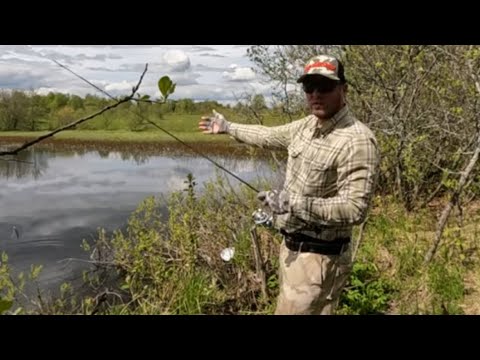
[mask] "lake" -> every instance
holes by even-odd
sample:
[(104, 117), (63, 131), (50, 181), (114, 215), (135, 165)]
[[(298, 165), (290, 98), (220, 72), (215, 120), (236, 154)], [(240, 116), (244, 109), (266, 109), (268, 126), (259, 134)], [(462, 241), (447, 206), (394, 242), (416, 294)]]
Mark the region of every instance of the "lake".
[[(133, 152), (84, 150), (80, 151), (61, 151), (33, 149), (20, 154), (18, 162), (0, 160), (0, 251), (7, 251), (9, 262), (15, 272), (28, 270), (32, 264), (44, 266), (40, 279), (41, 285), (46, 288), (55, 288), (63, 282), (77, 278), (86, 264), (79, 261), (64, 261), (69, 258), (88, 259), (88, 255), (81, 248), (82, 239), (93, 240), (100, 226), (109, 231), (124, 227), (130, 214), (144, 198), (152, 195), (166, 196), (173, 191), (184, 189), (187, 175), (192, 172), (200, 191), (204, 182), (215, 178), (218, 171), (214, 165), (205, 159), (195, 156), (163, 153), (154, 155), (140, 155)], [(272, 176), (272, 171), (266, 160), (252, 159), (248, 157), (236, 158), (216, 155), (210, 157), (246, 181)], [(238, 186), (241, 182), (226, 174), (232, 186)]]

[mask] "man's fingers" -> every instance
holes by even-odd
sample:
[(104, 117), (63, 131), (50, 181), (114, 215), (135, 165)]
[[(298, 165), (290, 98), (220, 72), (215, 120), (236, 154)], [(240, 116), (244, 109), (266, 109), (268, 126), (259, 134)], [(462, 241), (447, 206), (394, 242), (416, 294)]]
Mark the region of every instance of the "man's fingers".
[(202, 126), (197, 127), (204, 133), (206, 134), (210, 134), (212, 133), (212, 129), (208, 127)]
[(203, 133), (207, 134), (211, 134), (212, 132), (212, 130), (210, 126), (210, 121), (200, 121), (198, 127), (198, 129), (203, 131)]

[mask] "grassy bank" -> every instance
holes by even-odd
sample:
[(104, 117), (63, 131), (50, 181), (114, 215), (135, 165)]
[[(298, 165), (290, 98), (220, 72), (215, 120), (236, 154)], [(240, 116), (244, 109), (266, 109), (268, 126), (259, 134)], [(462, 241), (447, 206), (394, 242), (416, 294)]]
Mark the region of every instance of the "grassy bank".
[[(186, 144), (180, 142), (159, 131), (145, 132), (113, 131), (67, 131), (56, 136), (35, 144), (35, 148), (50, 151), (73, 151), (81, 153), (90, 151), (94, 151), (104, 154), (110, 152), (121, 152), (126, 154), (146, 156), (153, 155), (196, 155), (200, 154), (209, 156), (214, 155), (220, 155), (234, 158), (255, 156), (264, 158), (271, 153), (267, 150), (256, 148), (240, 143), (225, 135), (211, 136), (200, 133), (176, 133), (174, 134)], [(0, 136), (0, 147), (7, 148), (14, 148), (25, 142), (33, 139), (44, 132), (2, 132)], [(25, 151), (19, 154), (19, 160), (27, 160)], [(277, 152), (277, 157), (283, 158), (287, 152)]]
[[(80, 142), (97, 144), (108, 143), (130, 143), (134, 144), (143, 143), (171, 143), (177, 141), (162, 131), (149, 125), (145, 125), (145, 129), (141, 131), (131, 131), (126, 129), (125, 119), (119, 118), (112, 122), (117, 125), (114, 130), (90, 129), (80, 129), (64, 131), (47, 140), (47, 142), (72, 142), (76, 143)], [(198, 131), (198, 122), (200, 119), (200, 115), (165, 115), (165, 119), (155, 120), (158, 125), (183, 141), (190, 143), (228, 142), (232, 140), (227, 136), (208, 136)], [(0, 133), (0, 141), (8, 142), (28, 140), (48, 133), (48, 131), (4, 131)], [(95, 120), (91, 123), (95, 125)]]
[[(195, 178), (185, 179), (185, 190), (173, 194), (168, 200), (170, 216), (167, 220), (158, 212), (160, 199), (147, 198), (131, 216), (127, 231), (108, 236), (102, 231), (94, 244), (86, 244), (84, 248), (91, 253), (97, 270), (84, 277), (85, 283), (90, 287), (91, 295), (81, 297), (67, 285), (62, 286), (63, 297), (36, 307), (34, 313), (117, 314), (272, 314), (278, 287), (277, 268), (280, 237), (270, 229), (256, 228), (263, 269), (258, 269), (250, 215), (258, 205), (253, 193), (247, 189), (233, 190), (224, 179), (208, 184), (206, 192), (201, 195), (196, 192)], [(478, 206), (465, 209), (462, 218), (455, 216), (450, 221), (441, 250), (430, 264), (423, 265), (423, 257), (432, 241), (438, 207), (415, 213), (406, 213), (389, 198), (377, 198), (363, 235), (350, 281), (343, 294), (338, 314), (478, 314), (479, 283), (477, 278), (480, 268), (479, 250), (480, 214)], [(228, 247), (235, 247), (235, 255), (231, 261), (225, 263), (220, 256), (221, 251)], [(11, 299), (14, 293), (3, 276), (3, 294)], [(4, 261), (0, 277), (7, 272), (8, 263)]]
[[(164, 132), (147, 123), (144, 127), (142, 131), (135, 131), (127, 130), (126, 119), (118, 118), (111, 123), (116, 124), (108, 130), (92, 127), (64, 131), (56, 135), (53, 139), (65, 141), (72, 140), (94, 142), (130, 142), (134, 143), (147, 142), (171, 142), (175, 140)], [(183, 115), (167, 114), (161, 119), (152, 119), (156, 124), (165, 130), (171, 133), (183, 141), (191, 143), (227, 142), (232, 141), (230, 137), (225, 135), (217, 136), (212, 136), (206, 135), (198, 130), (198, 125), (201, 115), (195, 115), (187, 114)], [(33, 138), (46, 134), (49, 131), (0, 131), (0, 141), (10, 141)], [(265, 116), (264, 121), (268, 126), (281, 124), (281, 119), (273, 116)], [(232, 119), (243, 123), (244, 119), (235, 117), (232, 113)]]
[[(177, 141), (170, 136), (159, 130), (136, 132), (125, 130), (108, 131), (106, 130), (72, 130), (62, 132), (54, 136), (53, 140), (72, 140), (92, 142), (123, 142), (121, 143), (130, 142), (134, 143), (151, 142), (157, 143), (168, 142), (173, 142)], [(225, 142), (232, 141), (230, 137), (224, 135), (214, 136), (209, 136), (199, 132), (183, 132), (173, 131), (171, 133), (183, 141), (191, 143), (218, 142)], [(22, 141), (28, 139), (32, 139), (49, 133), (45, 131), (33, 132), (23, 132), (13, 131), (11, 132), (0, 132), (0, 141)]]

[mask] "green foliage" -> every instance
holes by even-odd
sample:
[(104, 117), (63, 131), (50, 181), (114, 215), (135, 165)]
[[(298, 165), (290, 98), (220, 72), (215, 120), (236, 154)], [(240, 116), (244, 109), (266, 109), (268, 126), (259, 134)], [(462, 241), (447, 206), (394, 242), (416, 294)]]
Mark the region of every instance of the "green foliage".
[[(248, 189), (240, 189), (242, 195), (233, 193), (227, 188), (228, 183), (220, 177), (216, 183), (208, 183), (201, 195), (197, 192), (195, 179), (192, 173), (186, 177), (184, 189), (171, 194), (167, 200), (169, 212), (168, 220), (162, 215), (160, 200), (153, 197), (146, 198), (131, 215), (125, 232), (116, 231), (110, 238), (101, 230), (94, 246), (84, 244), (85, 249), (95, 253), (99, 262), (112, 264), (116, 274), (111, 293), (118, 296), (108, 296), (108, 306), (98, 302), (99, 295), (84, 297), (77, 305), (77, 311), (111, 314), (188, 314), (225, 313), (247, 311), (270, 311), (277, 290), (276, 269), (276, 242), (272, 241), (268, 233), (262, 234), (262, 249), (267, 267), (268, 290), (270, 295), (268, 299), (262, 299), (258, 281), (254, 280), (255, 266), (249, 230), (252, 224), (250, 217), (238, 214), (239, 198), (243, 198), (248, 207), (246, 214), (252, 213), (257, 201)], [(236, 250), (234, 259), (226, 264), (219, 256), (221, 250), (228, 246), (234, 246)], [(107, 281), (101, 276), (85, 276), (84, 280), (94, 288), (102, 288), (101, 284)], [(72, 304), (64, 301), (56, 303), (57, 308), (72, 309)], [(65, 285), (65, 292), (71, 288)]]
[(458, 303), (463, 299), (465, 287), (463, 278), (464, 276), (464, 270), (457, 266), (446, 266), (446, 263), (438, 262), (431, 265), (428, 274), (428, 284), (434, 295), (431, 304), (431, 312), (434, 314), (462, 314), (463, 312)]
[(0, 315), (4, 313), (5, 312), (10, 309), (13, 304), (13, 301), (11, 301), (0, 298)]
[(169, 95), (173, 94), (175, 90), (176, 84), (172, 82), (172, 80), (167, 76), (163, 76), (158, 82), (158, 86), (161, 93), (166, 101), (169, 96)]
[(8, 257), (6, 253), (2, 253), (1, 257), (0, 268), (0, 313), (7, 311), (11, 306), (14, 298), (15, 292), (15, 286), (10, 275), (10, 269), (8, 265)]
[[(11, 308), (6, 313), (79, 314), (270, 314), (274, 311), (278, 287), (278, 251), (279, 239), (274, 233), (262, 228), (257, 229), (266, 270), (267, 298), (262, 298), (260, 284), (257, 280), (250, 230), (252, 223), (249, 215), (258, 206), (254, 193), (243, 187), (234, 190), (229, 184), (228, 178), (218, 177), (215, 182), (208, 182), (200, 192), (192, 173), (185, 180), (183, 189), (173, 193), (165, 201), (152, 197), (146, 198), (131, 215), (126, 231), (116, 231), (111, 236), (101, 229), (94, 244), (84, 243), (83, 247), (97, 263), (94, 272), (84, 272), (84, 283), (91, 289), (85, 294), (79, 294), (71, 284), (66, 283), (61, 286), (59, 296), (51, 302), (39, 301), (37, 309)], [(390, 199), (377, 198), (349, 280), (341, 297), (338, 314), (460, 314), (467, 289), (464, 280), (466, 272), (478, 266), (477, 233), (458, 226), (450, 226), (445, 233), (445, 246), (430, 266), (423, 266), (423, 256), (430, 242), (435, 222), (429, 221), (427, 212), (408, 213)], [(32, 267), (28, 278), (22, 274), (13, 282), (4, 256), (0, 270), (0, 290), (1, 306), (9, 306), (26, 282), (37, 280), (41, 267)], [(235, 247), (235, 257), (226, 263), (218, 255), (226, 247)], [(465, 219), (468, 224), (478, 224), (478, 218)], [(162, 209), (167, 205), (169, 211), (168, 218)], [(261, 188), (263, 184), (253, 184)]]
[(378, 270), (373, 263), (362, 263), (356, 262), (353, 267), (352, 273), (346, 291), (343, 292), (340, 302), (339, 314), (356, 314), (360, 315), (381, 314), (386, 312), (389, 308), (389, 303), (392, 299), (394, 289), (391, 283), (387, 279), (379, 277)]
[[(10, 266), (8, 264), (8, 256), (4, 251), (1, 255), (0, 266), (0, 314), (18, 314), (23, 311), (22, 307), (15, 303), (19, 295), (23, 293), (25, 286), (25, 277), (23, 272), (19, 273), (17, 279), (14, 279)], [(32, 266), (29, 276), (30, 281), (35, 281), (40, 273), (42, 267)]]

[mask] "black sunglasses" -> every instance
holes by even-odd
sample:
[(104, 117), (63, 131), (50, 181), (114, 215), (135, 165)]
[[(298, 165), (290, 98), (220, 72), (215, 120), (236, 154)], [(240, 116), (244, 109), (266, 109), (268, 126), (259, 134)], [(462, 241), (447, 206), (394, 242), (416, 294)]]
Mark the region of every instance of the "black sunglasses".
[(323, 81), (321, 82), (316, 82), (304, 83), (303, 85), (303, 89), (305, 93), (310, 94), (317, 90), (317, 92), (322, 93), (329, 93), (333, 91), (337, 86), (340, 82), (332, 81)]

